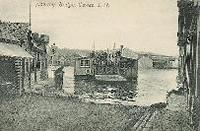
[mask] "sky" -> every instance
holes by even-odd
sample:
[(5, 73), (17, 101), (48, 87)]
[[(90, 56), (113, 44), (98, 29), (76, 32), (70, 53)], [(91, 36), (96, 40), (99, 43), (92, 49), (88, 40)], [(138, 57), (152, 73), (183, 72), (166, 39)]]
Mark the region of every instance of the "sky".
[[(95, 49), (100, 49), (113, 48), (114, 42), (118, 48), (121, 45), (136, 51), (146, 51), (170, 55), (178, 55), (177, 39), (176, 35), (177, 29), (177, 17), (178, 13), (177, 2), (176, 0), (62, 0), (63, 3), (74, 3), (76, 4), (80, 2), (85, 3), (109, 3), (109, 7), (96, 8), (73, 8), (45, 6), (46, 7), (36, 7), (39, 2), (52, 3), (58, 2), (61, 0), (32, 0), (31, 19), (32, 25), (32, 29), (34, 32), (45, 33), (50, 36), (50, 44), (55, 43), (60, 47), (84, 49), (92, 49), (95, 43)], [(21, 22), (28, 22), (29, 10), (29, 4), (28, 0), (0, 0), (0, 18), (2, 21)]]

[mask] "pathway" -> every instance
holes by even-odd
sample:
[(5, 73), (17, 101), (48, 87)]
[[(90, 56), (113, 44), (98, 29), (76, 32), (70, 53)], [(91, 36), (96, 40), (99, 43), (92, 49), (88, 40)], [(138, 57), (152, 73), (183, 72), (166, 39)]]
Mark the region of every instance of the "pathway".
[(168, 103), (167, 107), (153, 112), (148, 113), (148, 112), (143, 116), (140, 119), (134, 126), (132, 129), (132, 131), (173, 131), (192, 131), (188, 124), (189, 124), (188, 114), (186, 110), (185, 97), (182, 95), (171, 94), (171, 95), (168, 99), (169, 105)]

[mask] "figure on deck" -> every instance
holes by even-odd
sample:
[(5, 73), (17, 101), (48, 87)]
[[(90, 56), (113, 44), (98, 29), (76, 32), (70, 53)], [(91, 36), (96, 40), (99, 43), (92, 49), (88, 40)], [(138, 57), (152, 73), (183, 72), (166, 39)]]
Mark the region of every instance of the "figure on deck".
[(64, 66), (59, 67), (54, 73), (55, 77), (55, 88), (59, 90), (62, 90), (63, 84), (63, 77), (64, 71), (63, 70)]

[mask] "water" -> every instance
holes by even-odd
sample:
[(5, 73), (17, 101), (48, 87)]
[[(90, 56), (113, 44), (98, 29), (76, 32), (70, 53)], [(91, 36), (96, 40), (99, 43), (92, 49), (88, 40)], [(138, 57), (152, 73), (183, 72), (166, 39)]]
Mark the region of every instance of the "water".
[(139, 72), (137, 92), (136, 99), (136, 103), (139, 105), (149, 105), (155, 103), (161, 102), (165, 102), (166, 100), (166, 93), (171, 90), (174, 89), (176, 89), (176, 82), (177, 70), (173, 69), (169, 70), (148, 70), (144, 72)]
[(141, 72), (139, 72), (138, 77), (138, 81), (136, 82), (105, 82), (93, 80), (75, 80), (74, 77), (74, 71), (73, 67), (68, 67), (64, 68), (65, 73), (64, 76), (63, 88), (66, 93), (70, 95), (74, 95), (75, 94), (84, 98), (93, 99), (94, 99), (99, 102), (112, 101), (124, 102), (124, 103), (128, 102), (132, 104), (141, 105), (149, 105), (155, 103), (161, 102), (165, 102), (166, 100), (166, 93), (171, 90), (176, 88), (176, 82), (177, 70), (149, 70)]

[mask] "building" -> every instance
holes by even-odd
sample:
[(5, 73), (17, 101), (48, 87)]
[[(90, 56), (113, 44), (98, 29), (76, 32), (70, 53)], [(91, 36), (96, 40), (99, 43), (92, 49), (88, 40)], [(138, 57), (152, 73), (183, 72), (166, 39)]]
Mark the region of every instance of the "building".
[(147, 52), (137, 52), (138, 56), (138, 68), (139, 70), (154, 69), (174, 69), (178, 68), (178, 58), (175, 56), (171, 56), (163, 55), (155, 53)]
[(68, 62), (66, 57), (61, 53), (59, 48), (55, 45), (55, 44), (54, 42), (52, 46), (51, 44), (48, 54), (48, 60), (49, 66), (63, 66), (68, 65), (69, 62)]
[(138, 70), (142, 70), (153, 69), (153, 60), (147, 55), (142, 55), (144, 56), (140, 56), (138, 60)]
[(126, 78), (126, 79), (137, 80), (138, 76), (138, 54), (137, 54), (130, 49), (122, 47), (124, 46), (122, 44), (119, 50), (118, 49), (119, 54), (122, 54), (120, 55), (119, 56), (119, 71), (120, 75)]
[(171, 65), (170, 64), (170, 60), (167, 58), (161, 56), (155, 55), (157, 56), (153, 55), (155, 56), (151, 56), (151, 58), (153, 61), (153, 68), (156, 69), (166, 69), (170, 67)]
[(75, 68), (74, 75), (77, 76), (93, 76), (95, 75), (94, 60), (92, 59), (95, 59), (91, 57), (93, 56), (87, 56), (89, 57), (84, 57), (76, 58), (75, 62), (75, 66), (74, 70)]
[(5, 41), (1, 39), (0, 42), (0, 49), (1, 47), (0, 56), (0, 81), (1, 85), (0, 86), (2, 93), (11, 94), (18, 94), (22, 92), (26, 86), (30, 86), (31, 82), (29, 81), (30, 79), (30, 62), (33, 58), (29, 53), (22, 48), (16, 43), (12, 43), (12, 41), (7, 40)]
[(51, 78), (55, 78), (55, 71), (61, 67), (63, 66), (67, 66), (71, 65), (68, 63), (70, 63), (66, 56), (62, 53), (61, 53), (59, 48), (58, 47), (54, 42), (51, 46), (49, 46), (47, 53), (48, 55), (47, 60), (48, 58), (47, 62), (48, 60), (48, 77)]
[(36, 33), (32, 33), (29, 29), (29, 27), (28, 23), (18, 23), (4, 22), (0, 22), (0, 45), (1, 50), (0, 54), (1, 60), (0, 66), (2, 67), (1, 70), (1, 81), (5, 81), (5, 83), (12, 83), (14, 87), (14, 89), (19, 90), (20, 93), (35, 83), (41, 80), (45, 80), (47, 77), (47, 59), (46, 47), (49, 41), (49, 37), (46, 35)]
[(177, 69), (178, 69), (178, 58), (176, 58), (171, 61), (172, 65), (172, 68)]
[(75, 76), (104, 76), (102, 75), (107, 76), (118, 75), (123, 77), (127, 79), (137, 79), (138, 71), (138, 65), (136, 56), (134, 55), (126, 49), (125, 48), (124, 50), (122, 45), (121, 49), (108, 51), (110, 50), (105, 51), (93, 52), (88, 56), (86, 57), (82, 57), (75, 60)]
[(179, 9), (178, 22), (178, 32), (177, 32), (179, 51), (179, 67), (178, 71), (179, 77), (178, 75), (179, 86), (181, 86), (185, 90), (187, 97), (188, 110), (190, 115), (190, 123), (194, 130), (198, 130), (200, 129), (199, 125), (200, 121), (200, 69), (200, 47), (199, 49), (200, 43), (200, 11), (199, 0), (179, 0), (177, 5)]
[(47, 52), (47, 47), (49, 43), (49, 36), (47, 35), (35, 33), (32, 33), (33, 38), (32, 39), (31, 44), (32, 42), (31, 48), (29, 52), (33, 55), (34, 58), (32, 62), (31, 60), (31, 75), (32, 81), (36, 82), (44, 80), (48, 78), (48, 74), (47, 67), (48, 69)]
[(156, 69), (176, 69), (177, 67), (177, 58), (172, 56), (158, 55), (151, 55), (151, 59), (153, 60), (153, 68)]

